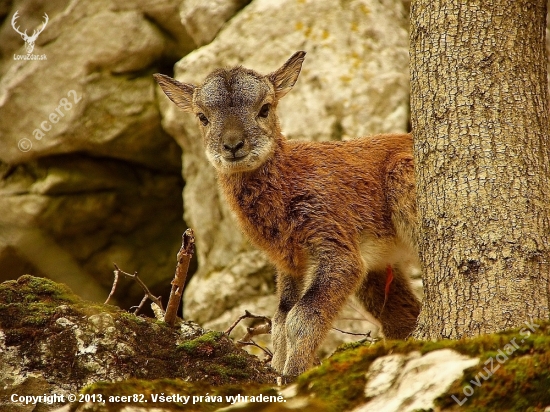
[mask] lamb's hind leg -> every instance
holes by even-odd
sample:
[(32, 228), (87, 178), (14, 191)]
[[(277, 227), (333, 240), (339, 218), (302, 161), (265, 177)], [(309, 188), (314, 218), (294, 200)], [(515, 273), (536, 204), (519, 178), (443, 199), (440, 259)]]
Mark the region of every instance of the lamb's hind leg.
[(384, 336), (391, 339), (403, 339), (408, 337), (414, 330), (421, 306), (412, 289), (408, 278), (399, 268), (393, 267), (393, 280), (390, 285), (388, 295), (386, 300), (385, 293), (387, 276), (386, 271), (372, 271), (367, 274), (356, 294), (358, 298), (362, 303), (365, 309), (378, 319), (381, 323)]
[[(415, 327), (421, 306), (411, 287), (409, 279), (400, 267), (392, 266), (394, 280), (390, 283), (388, 296), (386, 297), (386, 283), (387, 275), (385, 270), (373, 271), (368, 273), (357, 293), (365, 308), (381, 321), (385, 337), (400, 339), (405, 338), (411, 334)], [(405, 153), (395, 158), (393, 165), (388, 165), (389, 171), (386, 180), (386, 195), (391, 214), (391, 218), (398, 238), (409, 252), (411, 259), (415, 260), (417, 256), (417, 214), (413, 156), (409, 153)]]

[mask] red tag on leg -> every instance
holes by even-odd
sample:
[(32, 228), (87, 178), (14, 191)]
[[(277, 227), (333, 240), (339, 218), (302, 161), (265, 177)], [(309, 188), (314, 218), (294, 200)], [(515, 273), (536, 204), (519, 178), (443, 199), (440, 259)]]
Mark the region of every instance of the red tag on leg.
[(394, 278), (393, 275), (393, 270), (391, 265), (387, 265), (386, 270), (386, 277), (385, 292), (384, 301), (381, 309), (380, 314), (381, 315), (384, 309), (389, 296), (390, 288), (392, 282)]
[(390, 287), (390, 286), (394, 278), (393, 275), (392, 265), (387, 265), (386, 271), (387, 277), (386, 276), (385, 295), (385, 299), (386, 301), (389, 295)]

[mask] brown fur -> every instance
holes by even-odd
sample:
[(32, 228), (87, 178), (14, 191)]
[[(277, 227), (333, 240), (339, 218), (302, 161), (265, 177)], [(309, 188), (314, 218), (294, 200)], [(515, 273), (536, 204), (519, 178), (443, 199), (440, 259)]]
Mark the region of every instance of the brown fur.
[[(274, 368), (283, 374), (293, 376), (303, 372), (311, 365), (315, 352), (348, 297), (354, 293), (369, 311), (380, 320), (386, 338), (405, 338), (413, 331), (420, 307), (405, 274), (410, 262), (416, 260), (416, 212), (411, 134), (390, 134), (361, 138), (345, 142), (328, 142), (320, 143), (287, 141), (281, 133), (275, 110), (278, 100), (292, 88), (298, 76), (305, 53), (298, 52), (276, 72), (266, 76), (241, 68), (216, 71), (199, 87), (179, 83), (165, 76), (155, 75), (166, 94), (180, 107), (194, 112), (208, 123), (202, 127), (209, 158), (217, 169), (221, 187), (241, 226), (255, 244), (264, 250), (277, 267), (279, 306), (273, 320)], [(386, 305), (384, 301), (387, 264), (393, 266), (394, 278)], [(267, 117), (261, 116), (269, 104)]]

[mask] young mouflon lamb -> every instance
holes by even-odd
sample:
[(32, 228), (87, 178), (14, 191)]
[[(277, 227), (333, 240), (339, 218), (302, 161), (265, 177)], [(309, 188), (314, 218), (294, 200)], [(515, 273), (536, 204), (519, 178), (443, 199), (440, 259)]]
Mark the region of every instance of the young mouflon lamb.
[(418, 262), (416, 246), (416, 207), (411, 134), (386, 134), (340, 142), (309, 142), (287, 141), (281, 132), (276, 110), (278, 101), (289, 92), (297, 80), (306, 52), (298, 51), (281, 68), (266, 76), (242, 67), (214, 70), (200, 86), (179, 82), (165, 75), (156, 74), (155, 78), (167, 96), (180, 108), (197, 115), (204, 140), (207, 158), (217, 170), (219, 183), (243, 230), (257, 246), (265, 251), (277, 269), (278, 308), (273, 319), (272, 336), (274, 352), (272, 367), (284, 376), (296, 376), (311, 366), (317, 349), (347, 298), (355, 294), (365, 308), (380, 321), (384, 335), (389, 338), (405, 338), (413, 331), (420, 308), (406, 274), (410, 262)]

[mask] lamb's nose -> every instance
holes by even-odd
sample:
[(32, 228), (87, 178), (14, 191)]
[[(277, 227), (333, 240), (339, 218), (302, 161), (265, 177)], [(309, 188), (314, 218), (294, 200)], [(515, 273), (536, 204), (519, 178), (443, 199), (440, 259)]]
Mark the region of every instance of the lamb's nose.
[(235, 144), (232, 144), (224, 143), (223, 146), (225, 150), (231, 152), (235, 157), (236, 152), (244, 146), (244, 142), (242, 141), (240, 141)]

